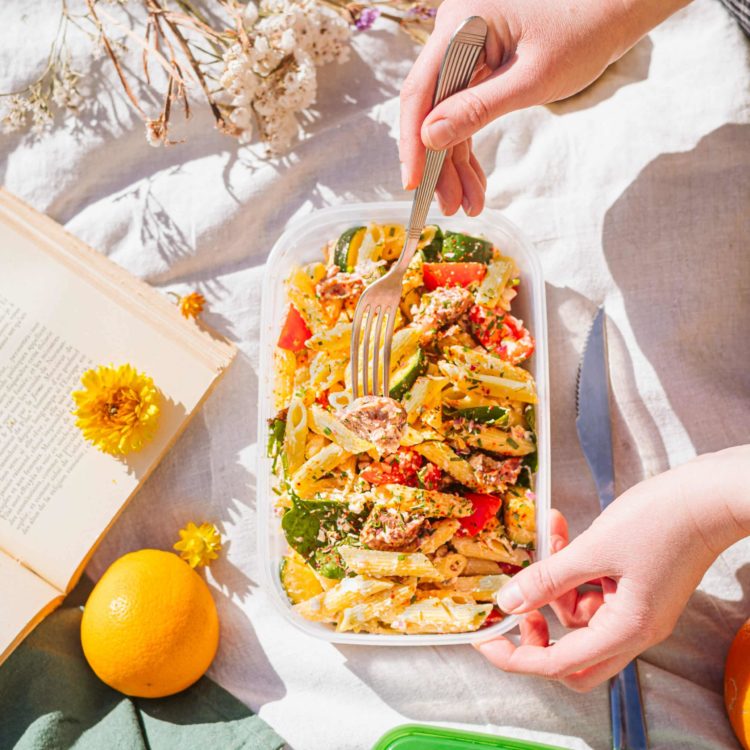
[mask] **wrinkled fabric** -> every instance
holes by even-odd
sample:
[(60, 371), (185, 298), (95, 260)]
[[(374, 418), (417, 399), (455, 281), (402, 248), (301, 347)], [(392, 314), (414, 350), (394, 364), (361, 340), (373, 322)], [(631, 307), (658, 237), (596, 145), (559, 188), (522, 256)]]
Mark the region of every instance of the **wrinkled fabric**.
[(77, 607), (66, 606), (47, 617), (7, 660), (0, 671), (0, 702), (3, 712), (0, 728), (0, 746), (5, 750), (183, 750), (190, 748), (213, 747), (228, 750), (281, 750), (285, 743), (270, 727), (243, 704), (206, 677), (178, 695), (156, 699), (131, 698), (113, 690), (98, 679), (85, 660), (80, 643), (81, 610)]
[[(579, 696), (557, 684), (498, 672), (470, 647), (414, 648), (339, 647), (307, 637), (285, 621), (261, 588), (257, 547), (256, 453), (264, 444), (256, 424), (260, 306), (265, 257), (288, 221), (327, 205), (401, 198), (397, 148), (399, 87), (418, 49), (381, 19), (372, 31), (356, 34), (351, 62), (320, 70), (320, 91), (307, 138), (281, 159), (263, 160), (261, 147), (242, 148), (214, 131), (204, 107), (174, 133), (188, 142), (156, 151), (145, 144), (143, 125), (124, 100), (106, 61), (98, 63), (88, 112), (41, 137), (14, 135), (2, 137), (0, 171), (5, 186), (65, 225), (67, 229), (162, 291), (200, 290), (209, 299), (205, 321), (238, 343), (237, 362), (103, 542), (87, 571), (95, 578), (121, 553), (146, 546), (169, 548), (187, 520), (216, 522), (226, 541), (225, 552), (208, 573), (221, 617), (223, 642), (210, 676), (256, 711), (298, 750), (367, 750), (384, 731), (406, 721), (442, 723), (531, 738), (568, 748), (608, 748), (610, 731), (606, 688)], [(748, 42), (731, 16), (715, 0), (697, 0), (644, 39), (588, 90), (566, 101), (509, 115), (487, 127), (474, 141), (488, 176), (488, 203), (522, 227), (540, 254), (547, 284), (552, 403), (553, 503), (568, 515), (573, 534), (585, 529), (598, 512), (598, 502), (574, 429), (574, 384), (583, 342), (597, 306), (607, 304), (614, 398), (616, 467), (619, 490), (701, 453), (750, 440), (750, 337), (750, 59)], [(669, 640), (646, 653), (639, 662), (652, 748), (738, 748), (725, 717), (721, 693), (723, 660), (734, 632), (750, 614), (750, 542), (726, 551), (706, 575)], [(36, 5), (8, 0), (2, 8), (0, 67), (7, 90), (44, 65), (43, 39), (32, 24), (52, 28)]]

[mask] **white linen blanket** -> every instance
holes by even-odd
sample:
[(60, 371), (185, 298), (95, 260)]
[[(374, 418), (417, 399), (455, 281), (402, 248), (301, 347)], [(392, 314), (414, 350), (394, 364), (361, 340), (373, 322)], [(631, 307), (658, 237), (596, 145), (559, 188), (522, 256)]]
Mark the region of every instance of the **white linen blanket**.
[[(324, 68), (312, 134), (283, 159), (261, 160), (261, 147), (243, 148), (212, 130), (207, 112), (199, 111), (185, 128), (186, 144), (156, 151), (145, 144), (143, 126), (120, 95), (107, 60), (99, 61), (90, 97), (94, 105), (76, 121), (65, 120), (46, 136), (7, 134), (0, 141), (1, 183), (111, 258), (163, 291), (200, 290), (209, 300), (205, 321), (239, 343), (241, 357), (107, 537), (87, 570), (94, 578), (125, 551), (150, 546), (168, 549), (187, 520), (216, 522), (226, 540), (225, 553), (209, 572), (222, 623), (221, 649), (210, 675), (267, 720), (296, 750), (367, 750), (387, 729), (407, 721), (441, 723), (545, 741), (565, 748), (608, 748), (609, 724), (606, 688), (581, 696), (544, 680), (506, 675), (492, 668), (470, 647), (416, 648), (337, 647), (304, 636), (280, 618), (257, 583), (255, 457), (265, 441), (256, 431), (260, 301), (264, 259), (288, 220), (329, 204), (403, 197), (396, 150), (399, 86), (416, 53), (415, 45), (380, 21), (371, 32), (357, 34), (351, 62)], [(619, 489), (699, 453), (750, 440), (750, 43), (716, 0), (697, 0), (641, 42), (587, 91), (565, 102), (508, 115), (477, 137), (479, 155), (489, 177), (488, 204), (503, 211), (532, 238), (541, 256), (547, 283), (553, 412), (553, 503), (570, 517), (573, 533), (584, 529), (598, 512), (598, 503), (574, 431), (574, 383), (581, 348), (596, 306), (605, 301), (611, 320), (612, 378), (617, 405), (616, 458)], [(709, 571), (669, 640), (644, 654), (639, 666), (653, 748), (738, 748), (724, 715), (721, 691), (723, 660), (733, 633), (750, 613), (750, 540), (727, 551)], [(55, 2), (5, 0), (0, 11), (0, 88), (17, 88), (43, 66), (57, 11)]]

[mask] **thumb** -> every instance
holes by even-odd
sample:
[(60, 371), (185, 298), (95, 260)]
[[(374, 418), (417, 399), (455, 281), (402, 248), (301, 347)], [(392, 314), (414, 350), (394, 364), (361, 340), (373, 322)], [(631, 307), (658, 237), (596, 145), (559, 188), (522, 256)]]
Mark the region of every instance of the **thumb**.
[(548, 558), (535, 563), (516, 574), (511, 581), (501, 589), (497, 596), (497, 604), (505, 613), (521, 613), (540, 608), (557, 599), (569, 591), (596, 577), (607, 575), (600, 565), (592, 562), (598, 558), (578, 538), (557, 553)]
[(542, 97), (530, 66), (523, 66), (516, 56), (490, 76), (476, 85), (458, 92), (440, 103), (431, 111), (422, 124), (421, 135), (424, 145), (434, 150), (441, 150), (455, 145), (467, 139), (495, 119), (509, 112), (539, 103)]

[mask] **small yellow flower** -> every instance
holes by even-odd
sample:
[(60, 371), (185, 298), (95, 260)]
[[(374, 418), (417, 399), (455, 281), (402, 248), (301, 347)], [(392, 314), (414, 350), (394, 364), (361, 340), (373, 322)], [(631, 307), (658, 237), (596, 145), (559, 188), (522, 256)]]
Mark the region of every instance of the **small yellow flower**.
[(202, 313), (206, 301), (204, 296), (197, 292), (193, 292), (180, 298), (178, 304), (182, 315), (187, 318), (196, 318)]
[(160, 394), (151, 378), (137, 371), (129, 364), (118, 366), (101, 366), (86, 371), (81, 378), (83, 389), (71, 394), (77, 407), (73, 413), (77, 418), (76, 423), (85, 438), (101, 451), (114, 455), (122, 455), (139, 450), (154, 436), (160, 412)]
[(198, 526), (191, 522), (184, 529), (179, 530), (180, 540), (172, 547), (180, 553), (180, 557), (187, 561), (190, 566), (194, 568), (200, 566), (209, 565), (211, 561), (217, 559), (218, 553), (222, 547), (220, 534), (214, 525), (209, 523), (204, 523)]

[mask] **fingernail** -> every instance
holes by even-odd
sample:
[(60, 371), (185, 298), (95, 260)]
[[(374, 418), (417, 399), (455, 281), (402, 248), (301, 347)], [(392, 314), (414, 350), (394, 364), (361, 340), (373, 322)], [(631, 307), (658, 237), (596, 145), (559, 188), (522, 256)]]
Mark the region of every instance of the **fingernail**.
[(557, 536), (552, 539), (551, 545), (552, 553), (557, 553), (563, 549), (565, 545), (565, 541), (563, 537)]
[(472, 207), (470, 202), (467, 197), (464, 197), (463, 201), (462, 202), (462, 206), (464, 211), (467, 216), (472, 216)]
[(402, 163), (401, 166), (401, 177), (403, 189), (406, 190), (408, 189), (409, 181), (409, 174), (408, 169), (406, 164)]
[(521, 607), (524, 603), (523, 595), (517, 583), (511, 582), (502, 588), (497, 595), (497, 603), (501, 610), (510, 613)]
[(435, 150), (439, 150), (448, 146), (456, 137), (456, 131), (451, 121), (446, 119), (440, 119), (430, 124), (426, 128), (426, 135), (429, 147)]

